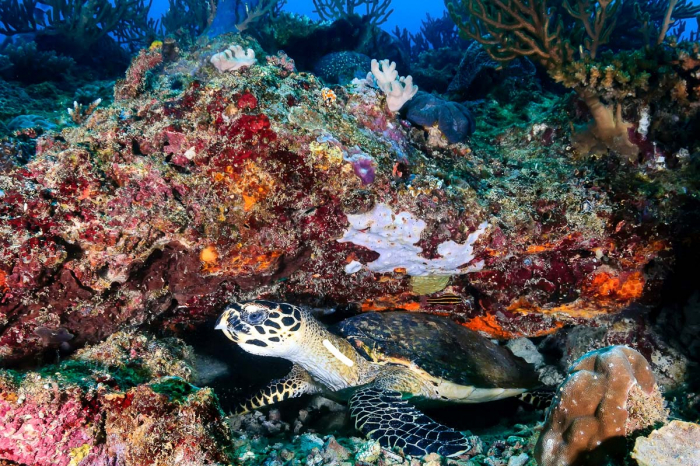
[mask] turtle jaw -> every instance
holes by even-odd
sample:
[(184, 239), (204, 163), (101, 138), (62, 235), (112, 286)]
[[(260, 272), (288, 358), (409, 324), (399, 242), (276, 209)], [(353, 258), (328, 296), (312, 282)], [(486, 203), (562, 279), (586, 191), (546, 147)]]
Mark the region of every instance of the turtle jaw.
[(215, 329), (222, 330), (227, 337), (228, 338), (235, 343), (239, 343), (239, 339), (237, 333), (242, 331), (246, 331), (245, 325), (243, 325), (238, 317), (232, 313), (230, 309), (228, 309), (218, 318)]

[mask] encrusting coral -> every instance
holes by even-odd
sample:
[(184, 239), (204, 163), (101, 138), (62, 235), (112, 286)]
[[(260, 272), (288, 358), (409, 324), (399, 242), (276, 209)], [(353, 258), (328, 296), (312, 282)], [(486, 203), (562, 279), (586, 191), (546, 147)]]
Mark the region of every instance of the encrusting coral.
[(648, 437), (638, 437), (635, 442), (635, 446), (631, 456), (635, 459), (640, 466), (700, 466), (700, 425), (693, 423), (674, 420), (667, 425), (654, 431)]
[(667, 416), (664, 402), (648, 362), (638, 351), (624, 346), (612, 346), (587, 353), (570, 368), (568, 376), (559, 387), (549, 411), (535, 449), (535, 455), (539, 466), (568, 466), (599, 463), (607, 455), (617, 453), (626, 436), (665, 420)]

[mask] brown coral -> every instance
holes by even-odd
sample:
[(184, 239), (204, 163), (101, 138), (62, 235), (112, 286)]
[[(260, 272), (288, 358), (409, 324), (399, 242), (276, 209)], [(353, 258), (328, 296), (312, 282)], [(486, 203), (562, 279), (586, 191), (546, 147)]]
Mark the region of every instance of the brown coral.
[(637, 430), (664, 420), (667, 415), (661, 395), (648, 362), (640, 353), (626, 346), (612, 346), (587, 353), (573, 365), (566, 380), (559, 387), (535, 450), (535, 456), (540, 466), (565, 466), (581, 464), (596, 464), (606, 455), (615, 452), (626, 436)]

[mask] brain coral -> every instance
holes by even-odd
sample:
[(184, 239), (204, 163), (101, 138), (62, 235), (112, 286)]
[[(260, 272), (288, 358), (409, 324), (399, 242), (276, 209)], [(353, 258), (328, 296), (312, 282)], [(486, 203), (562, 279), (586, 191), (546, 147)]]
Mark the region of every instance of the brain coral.
[(661, 395), (648, 362), (640, 353), (626, 346), (612, 346), (587, 353), (576, 362), (569, 371), (569, 375), (559, 387), (546, 419), (543, 431), (536, 445), (535, 456), (540, 466), (566, 466), (598, 463), (607, 454), (615, 453), (620, 446), (624, 446), (624, 437), (635, 431), (666, 419), (666, 413)]
[(450, 102), (428, 93), (419, 92), (407, 105), (408, 110), (406, 118), (412, 123), (427, 128), (437, 125), (450, 143), (455, 143), (463, 141), (475, 131), (476, 127), (475, 119), (469, 110), (465, 105), (455, 102)]

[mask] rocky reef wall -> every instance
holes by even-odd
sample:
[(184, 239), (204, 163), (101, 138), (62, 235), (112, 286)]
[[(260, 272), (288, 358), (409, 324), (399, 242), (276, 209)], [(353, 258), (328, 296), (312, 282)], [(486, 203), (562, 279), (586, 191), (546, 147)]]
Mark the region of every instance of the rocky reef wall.
[[(0, 361), (9, 363), (61, 348), (67, 351), (102, 340), (124, 327), (145, 324), (172, 329), (213, 318), (226, 300), (259, 297), (318, 307), (343, 306), (360, 310), (405, 309), (442, 313), (469, 327), (497, 338), (546, 335), (570, 323), (586, 322), (655, 299), (671, 259), (667, 209), (644, 200), (642, 194), (620, 189), (590, 161), (576, 158), (563, 137), (553, 137), (553, 131), (506, 132), (499, 139), (449, 145), (434, 129), (413, 127), (388, 110), (382, 93), (363, 82), (335, 87), (332, 100), (314, 75), (294, 72), (287, 61), (273, 56), (234, 72), (219, 73), (208, 59), (234, 42), (262, 53), (256, 44), (230, 35), (202, 42), (173, 61), (164, 61), (158, 48), (142, 51), (115, 90), (116, 103), (96, 110), (81, 126), (39, 138), (36, 158), (25, 166), (0, 172)], [(349, 215), (368, 217), (365, 245), (340, 240), (352, 229)], [(394, 255), (393, 270), (376, 271), (371, 262)], [(371, 218), (382, 204), (391, 211), (383, 220)], [(617, 180), (637, 176), (620, 168)], [(450, 268), (432, 266), (448, 260)], [(487, 146), (498, 147), (499, 157)]]

